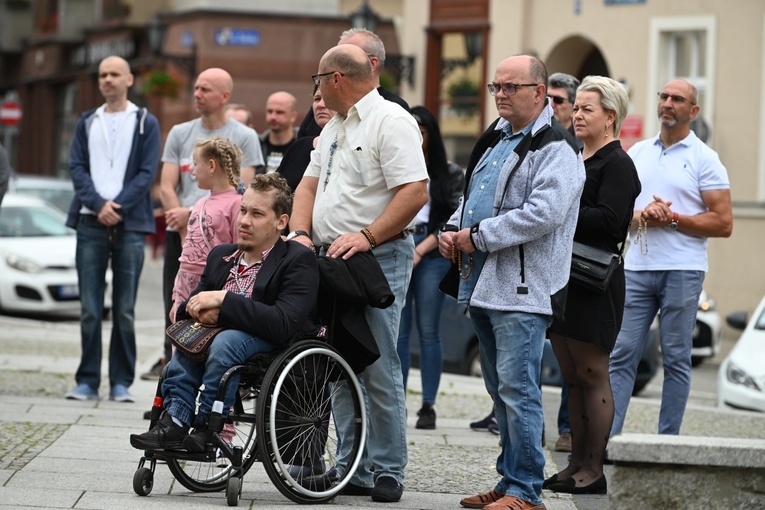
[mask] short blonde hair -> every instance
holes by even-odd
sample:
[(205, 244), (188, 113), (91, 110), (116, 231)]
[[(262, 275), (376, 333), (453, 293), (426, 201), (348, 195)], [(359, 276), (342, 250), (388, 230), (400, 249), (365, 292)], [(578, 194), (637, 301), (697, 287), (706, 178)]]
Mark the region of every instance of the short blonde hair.
[(614, 112), (615, 116), (614, 129), (614, 136), (618, 137), (620, 130), (622, 124), (627, 115), (629, 104), (629, 98), (625, 87), (619, 82), (611, 78), (600, 76), (586, 76), (578, 88), (576, 92), (587, 91), (598, 92), (601, 97), (601, 107), (605, 110)]

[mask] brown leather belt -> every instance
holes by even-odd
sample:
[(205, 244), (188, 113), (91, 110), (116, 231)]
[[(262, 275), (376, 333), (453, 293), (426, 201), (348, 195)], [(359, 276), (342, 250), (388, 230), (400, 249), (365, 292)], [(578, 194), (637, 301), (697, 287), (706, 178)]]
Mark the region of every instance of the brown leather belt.
[(389, 238), (377, 244), (377, 246), (380, 246), (389, 242), (405, 238), (406, 236), (410, 234), (410, 230), (405, 230), (395, 234)]

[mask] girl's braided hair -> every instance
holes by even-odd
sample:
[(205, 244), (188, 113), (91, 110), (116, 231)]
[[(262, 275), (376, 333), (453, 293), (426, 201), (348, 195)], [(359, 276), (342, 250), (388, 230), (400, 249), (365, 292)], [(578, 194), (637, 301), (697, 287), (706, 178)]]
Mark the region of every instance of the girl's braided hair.
[(196, 147), (200, 148), (200, 155), (204, 160), (212, 159), (224, 170), (231, 185), (236, 188), (239, 184), (240, 172), (243, 156), (241, 149), (237, 145), (226, 138), (218, 137), (212, 137), (199, 140), (196, 144)]

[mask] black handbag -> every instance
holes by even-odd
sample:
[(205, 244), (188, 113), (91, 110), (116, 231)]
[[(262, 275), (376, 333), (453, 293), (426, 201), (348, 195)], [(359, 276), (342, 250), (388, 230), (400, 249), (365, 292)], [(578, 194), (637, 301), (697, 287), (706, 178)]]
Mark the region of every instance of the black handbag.
[(190, 357), (197, 360), (202, 361), (207, 357), (207, 353), (216, 335), (226, 328), (222, 326), (208, 327), (192, 319), (184, 319), (172, 324), (167, 328), (166, 333), (178, 350)]
[(605, 250), (580, 243), (574, 241), (571, 264), (570, 282), (575, 285), (599, 293), (605, 292), (616, 269), (621, 262), (621, 255)]

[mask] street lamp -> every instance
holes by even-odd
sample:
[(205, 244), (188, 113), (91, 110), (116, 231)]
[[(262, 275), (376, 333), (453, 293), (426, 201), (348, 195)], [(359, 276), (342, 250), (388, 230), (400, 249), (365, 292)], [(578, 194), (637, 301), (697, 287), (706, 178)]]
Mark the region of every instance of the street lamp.
[(370, 31), (376, 33), (380, 20), (380, 16), (374, 11), (371, 8), (368, 4), (368, 0), (364, 0), (360, 8), (351, 13), (350, 19), (353, 28), (365, 28)]
[(150, 51), (156, 57), (163, 60), (168, 61), (183, 69), (192, 79), (196, 77), (196, 71), (197, 51), (196, 42), (192, 39), (190, 46), (191, 54), (186, 56), (165, 54), (163, 51), (168, 26), (159, 16), (155, 16), (147, 25), (147, 37)]
[(484, 36), (482, 32), (468, 32), (463, 34), (466, 54), (468, 58), (462, 59), (443, 59), (441, 73), (442, 77), (446, 77), (457, 68), (467, 68), (471, 66), (476, 59), (482, 55)]

